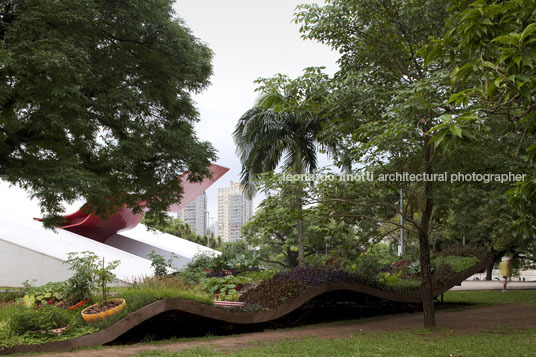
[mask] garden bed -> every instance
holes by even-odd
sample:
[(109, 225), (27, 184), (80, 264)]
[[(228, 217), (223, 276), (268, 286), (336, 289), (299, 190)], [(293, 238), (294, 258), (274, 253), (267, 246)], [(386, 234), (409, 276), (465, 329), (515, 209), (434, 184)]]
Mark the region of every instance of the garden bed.
[[(197, 301), (183, 298), (159, 298), (154, 302), (140, 308), (141, 301), (149, 301), (147, 294), (136, 302), (108, 326), (98, 325), (91, 327), (99, 330), (85, 330), (88, 334), (60, 341), (63, 336), (56, 336), (49, 342), (42, 344), (30, 344), (12, 347), (0, 350), (0, 354), (16, 353), (63, 351), (69, 350), (73, 348), (110, 343), (129, 330), (151, 318), (167, 311), (178, 311), (232, 324), (257, 324), (276, 320), (291, 313), (313, 299), (327, 293), (339, 291), (352, 291), (357, 293), (395, 302), (418, 303), (422, 300), (420, 292), (398, 292), (386, 290), (356, 282), (344, 281), (322, 281), (307, 288), (303, 293), (298, 295), (274, 308), (254, 312), (236, 311), (230, 311), (212, 306), (212, 301), (196, 296)], [(434, 289), (434, 295), (439, 295), (486, 266), (491, 258), (487, 258), (453, 277), (448, 283)], [(136, 295), (132, 293), (132, 300), (136, 301)], [(129, 297), (126, 297), (128, 307)], [(187, 296), (191, 298), (195, 296)]]

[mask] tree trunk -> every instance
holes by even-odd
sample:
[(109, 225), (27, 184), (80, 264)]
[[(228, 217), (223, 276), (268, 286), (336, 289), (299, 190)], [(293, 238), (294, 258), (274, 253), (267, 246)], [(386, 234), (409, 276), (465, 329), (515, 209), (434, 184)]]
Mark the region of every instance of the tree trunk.
[(428, 328), (436, 327), (434, 306), (432, 290), (433, 289), (432, 282), (430, 255), (428, 236), (424, 231), (419, 231), (419, 240), (420, 256), (422, 279), (421, 285), (422, 287), (422, 301), (424, 316), (424, 327)]
[(303, 207), (302, 206), (301, 200), (300, 198), (299, 203), (297, 208), (298, 212), (297, 228), (298, 242), (298, 266), (300, 267), (304, 267), (305, 265), (304, 250), (304, 241), (302, 211)]
[(486, 270), (486, 276), (485, 280), (492, 280), (492, 273), (495, 263), (494, 259), (493, 261), (491, 261)]
[[(430, 228), (430, 221), (432, 216), (433, 206), (433, 181), (425, 181), (424, 185), (425, 203), (420, 225), (418, 232), (422, 280), (422, 300), (424, 316), (424, 328), (431, 328), (436, 326), (433, 296), (433, 292), (430, 256), (429, 234)], [(425, 139), (424, 158), (427, 165), (425, 170), (429, 177), (433, 174), (432, 163), (432, 154), (428, 139)]]
[[(296, 203), (297, 223), (298, 249), (298, 267), (305, 267), (304, 248), (304, 240), (303, 217), (303, 204), (304, 190), (301, 182), (298, 181), (296, 185)], [(295, 169), (296, 173), (301, 174), (304, 172), (301, 163), (301, 156), (295, 164)]]

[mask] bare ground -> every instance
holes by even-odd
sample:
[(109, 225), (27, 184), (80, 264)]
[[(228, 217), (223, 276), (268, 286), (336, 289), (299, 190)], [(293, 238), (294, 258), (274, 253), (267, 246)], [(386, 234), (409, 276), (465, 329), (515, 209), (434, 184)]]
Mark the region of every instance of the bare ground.
[[(231, 351), (251, 347), (256, 347), (285, 340), (291, 340), (306, 337), (329, 339), (347, 338), (353, 335), (364, 332), (386, 332), (411, 328), (422, 327), (423, 321), (422, 313), (383, 317), (361, 322), (357, 321), (335, 325), (325, 325), (270, 331), (217, 338), (209, 340), (197, 340), (154, 345), (148, 344), (140, 344), (117, 347), (103, 347), (92, 350), (88, 349), (71, 352), (39, 355), (49, 357), (53, 356), (64, 357), (100, 357), (131, 356), (146, 351), (156, 350), (177, 351), (197, 347), (207, 347), (222, 351)], [(517, 304), (448, 311), (442, 311), (436, 312), (437, 325), (451, 330), (458, 333), (467, 334), (475, 333), (500, 326), (507, 326), (519, 329), (536, 329), (536, 307)]]

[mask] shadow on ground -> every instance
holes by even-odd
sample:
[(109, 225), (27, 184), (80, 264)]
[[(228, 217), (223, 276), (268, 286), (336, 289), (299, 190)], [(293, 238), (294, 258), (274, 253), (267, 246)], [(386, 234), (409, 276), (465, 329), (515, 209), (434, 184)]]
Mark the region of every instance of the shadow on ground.
[[(118, 345), (142, 342), (163, 340), (175, 337), (182, 338), (201, 337), (209, 335), (222, 336), (250, 332), (259, 332), (270, 329), (294, 327), (306, 325), (339, 321), (360, 319), (399, 313), (410, 313), (422, 311), (421, 305), (414, 303), (400, 303), (350, 291), (337, 291), (319, 295), (298, 309), (278, 319), (269, 322), (252, 324), (239, 324), (225, 322), (179, 311), (168, 311), (151, 318), (130, 330), (107, 345)], [(436, 305), (436, 309), (452, 308), (470, 306), (469, 304), (440, 303)]]

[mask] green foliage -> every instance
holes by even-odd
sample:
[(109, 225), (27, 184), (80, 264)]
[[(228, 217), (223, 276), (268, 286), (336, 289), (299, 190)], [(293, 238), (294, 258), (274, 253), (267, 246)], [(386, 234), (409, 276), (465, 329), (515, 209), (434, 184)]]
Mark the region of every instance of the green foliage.
[[(247, 193), (252, 194), (256, 191), (256, 175), (271, 172), (277, 168), (282, 157), (284, 156), (283, 170), (291, 170), (297, 173), (312, 172), (317, 168), (316, 149), (316, 138), (321, 128), (317, 108), (323, 100), (326, 92), (313, 85), (326, 78), (319, 68), (306, 68), (302, 77), (291, 79), (284, 75), (278, 75), (272, 78), (261, 78), (255, 82), (260, 86), (255, 90), (260, 92), (260, 96), (253, 108), (244, 113), (237, 123), (233, 134), (233, 138), (237, 148), (242, 166), (241, 179)], [(310, 84), (309, 88), (304, 83)]]
[(444, 264), (448, 265), (452, 268), (453, 272), (458, 273), (463, 271), (469, 268), (474, 265), (480, 261), (477, 257), (472, 257), (450, 256), (441, 257), (434, 259), (434, 263), (438, 266)]
[(187, 265), (186, 271), (197, 272), (201, 272), (206, 271), (212, 269), (214, 264), (213, 262), (217, 256), (217, 255), (211, 252), (198, 252)]
[(38, 287), (32, 288), (26, 293), (22, 299), (22, 301), (26, 307), (32, 307), (44, 305), (49, 305), (54, 303), (58, 301), (62, 298), (66, 291), (66, 287), (65, 283), (61, 282), (55, 283), (48, 283), (42, 286)]
[(70, 265), (69, 269), (74, 271), (74, 274), (67, 280), (66, 295), (67, 298), (71, 298), (78, 302), (86, 299), (90, 297), (91, 293), (95, 288), (96, 280), (96, 271), (98, 267), (98, 258), (94, 253), (87, 251), (79, 253), (72, 252), (68, 253), (68, 258), (65, 263)]
[(30, 334), (41, 333), (48, 333), (48, 330), (67, 326), (71, 319), (71, 314), (59, 308), (54, 307), (52, 306), (44, 305), (37, 309), (26, 307), (20, 307), (10, 316), (9, 327), (13, 333), (21, 335), (28, 333)]
[(25, 295), (24, 291), (23, 291), (19, 289), (15, 289), (5, 288), (4, 291), (0, 292), (0, 303), (5, 303), (12, 302), (23, 297)]
[(223, 277), (214, 277), (205, 279), (201, 284), (201, 288), (205, 291), (209, 293), (214, 295), (218, 295), (218, 300), (225, 300), (234, 301), (238, 299), (238, 293), (240, 289), (251, 282), (250, 278), (243, 276), (238, 276), (228, 275)]
[(168, 273), (168, 269), (174, 269), (173, 262), (173, 258), (168, 258), (167, 262), (163, 256), (158, 254), (153, 250), (147, 255), (151, 260), (151, 267), (153, 267), (153, 272), (154, 276), (159, 277), (165, 277)]
[(272, 278), (276, 273), (276, 271), (270, 270), (266, 270), (264, 271), (255, 271), (243, 272), (239, 274), (240, 277), (244, 277), (248, 278), (253, 282), (259, 282), (263, 280), (267, 280)]
[(219, 255), (204, 252), (196, 254), (192, 260), (187, 266), (185, 272), (192, 272), (215, 271), (232, 270), (237, 273), (252, 270), (257, 270), (261, 268), (260, 261), (260, 257), (258, 252), (254, 250), (249, 250), (246, 241), (238, 241), (223, 244)]
[[(243, 114), (236, 124), (233, 137), (242, 166), (241, 175), (241, 181), (247, 194), (251, 196), (256, 192), (256, 184), (257, 175), (274, 171), (283, 157), (282, 169), (288, 171), (299, 174), (307, 172), (314, 172), (317, 167), (317, 151), (318, 135), (321, 129), (321, 119), (317, 110), (320, 103), (324, 101), (326, 91), (314, 84), (326, 78), (319, 68), (307, 68), (301, 77), (293, 80), (281, 74), (273, 78), (263, 78), (258, 80), (260, 96), (254, 107)], [(303, 189), (300, 183), (296, 183), (293, 188), (294, 195), (292, 205), (295, 212), (297, 236), (298, 256), (298, 264), (303, 267), (304, 263), (303, 201)]]
[(2, 27), (0, 31), (2, 74), (0, 86), (0, 177), (29, 191), (39, 200), (49, 224), (58, 222), (63, 203), (84, 197), (87, 201), (86, 210), (105, 216), (124, 204), (134, 208), (143, 200), (152, 213), (164, 212), (171, 204), (180, 201), (182, 189), (178, 176), (188, 171), (190, 180), (196, 181), (209, 175), (208, 166), (215, 158), (215, 151), (209, 143), (200, 141), (195, 135), (193, 124), (199, 117), (191, 96), (207, 87), (212, 70), (210, 49), (194, 36), (181, 20), (173, 18), (172, 0), (148, 2), (144, 0), (119, 1), (75, 0), (70, 1), (38, 0), (19, 1), (5, 0), (0, 8)]
[[(536, 84), (536, 76), (534, 70), (534, 54), (536, 50), (535, 24), (536, 18), (536, 4), (532, 1), (522, 1), (512, 0), (497, 2), (452, 0), (449, 12), (450, 17), (445, 35), (435, 39), (421, 50), (431, 64), (444, 63), (452, 72), (451, 94), (448, 104), (457, 108), (460, 113), (456, 121), (461, 123), (481, 140), (482, 135), (492, 137), (493, 143), (509, 143), (519, 166), (524, 166), (522, 173), (530, 174), (525, 180), (514, 185), (507, 193), (510, 205), (517, 213), (504, 229), (507, 233), (498, 239), (495, 244), (497, 250), (533, 250), (533, 238), (536, 231), (534, 224), (536, 196), (534, 186), (534, 142), (536, 106), (535, 102)], [(434, 139), (437, 143), (448, 128), (439, 126), (434, 129)], [(515, 219), (514, 230), (509, 229)]]
[(192, 231), (190, 225), (176, 218), (168, 216), (158, 217), (145, 215), (141, 222), (141, 223), (146, 225), (150, 229), (155, 230), (170, 234), (193, 242), (201, 245), (205, 245), (209, 242), (210, 247), (215, 248), (221, 248), (221, 239), (216, 237), (210, 232), (208, 235), (204, 236), (199, 235)]
[(353, 254), (347, 254), (345, 255), (336, 253), (334, 254), (342, 257), (334, 262), (346, 271), (357, 273), (366, 281), (373, 283), (378, 280), (378, 273), (384, 270), (397, 260), (398, 258), (390, 254), (388, 246), (384, 244), (377, 244), (370, 248), (364, 253), (353, 252)]
[(391, 274), (385, 272), (381, 272), (380, 275), (379, 280), (381, 283), (388, 284), (395, 284), (401, 281), (401, 277), (402, 271), (399, 271), (399, 272)]
[(121, 295), (127, 302), (126, 311), (132, 312), (146, 305), (161, 299), (177, 297), (195, 301), (207, 304), (212, 304), (213, 296), (198, 289), (192, 288), (187, 280), (179, 276), (170, 276), (162, 278), (146, 278), (121, 291)]
[[(304, 255), (308, 264), (315, 264), (314, 260), (325, 255), (326, 242), (325, 238), (330, 236), (329, 249), (332, 250), (339, 246), (341, 251), (355, 249), (355, 246), (349, 247), (350, 242), (355, 241), (356, 236), (354, 226), (340, 220), (332, 218), (330, 211), (325, 209), (323, 203), (317, 204), (319, 198), (314, 188), (316, 182), (312, 179), (301, 183), (301, 202), (305, 207), (298, 211), (295, 205), (296, 195), (295, 188), (296, 182), (288, 178), (293, 176), (291, 172), (285, 171), (281, 174), (269, 173), (257, 178), (256, 185), (267, 197), (260, 204), (255, 214), (242, 229), (243, 236), (251, 245), (258, 247), (262, 261), (274, 267), (292, 268), (298, 266), (298, 230), (296, 224), (299, 214), (301, 218), (304, 238)], [(361, 244), (367, 244), (360, 240)]]

